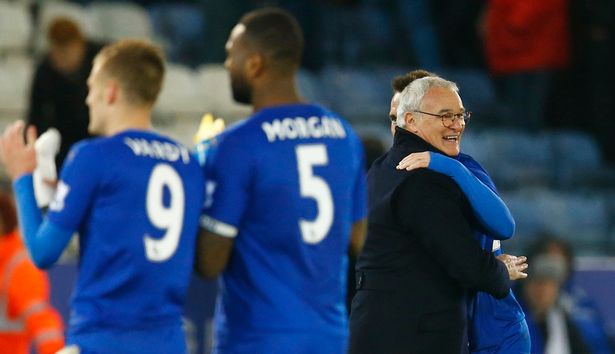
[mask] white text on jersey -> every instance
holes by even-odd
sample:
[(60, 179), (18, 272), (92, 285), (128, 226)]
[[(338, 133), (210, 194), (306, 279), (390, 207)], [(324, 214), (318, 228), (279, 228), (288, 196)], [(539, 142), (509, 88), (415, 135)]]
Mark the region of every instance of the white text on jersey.
[(140, 156), (145, 156), (166, 161), (173, 162), (177, 161), (180, 157), (185, 164), (189, 164), (190, 158), (189, 152), (187, 149), (168, 142), (164, 142), (155, 140), (149, 141), (145, 139), (134, 139), (126, 137), (123, 142), (132, 150), (135, 155)]
[(261, 126), (266, 135), (269, 142), (273, 142), (277, 140), (317, 138), (346, 138), (346, 133), (342, 124), (338, 119), (325, 116), (319, 117), (313, 116), (306, 119), (303, 117), (276, 119), (271, 122), (264, 122)]

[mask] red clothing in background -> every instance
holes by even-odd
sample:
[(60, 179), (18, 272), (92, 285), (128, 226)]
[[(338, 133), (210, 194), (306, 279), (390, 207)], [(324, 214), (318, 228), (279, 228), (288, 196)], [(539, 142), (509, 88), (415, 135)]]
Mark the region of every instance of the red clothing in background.
[(486, 57), (491, 72), (496, 75), (531, 71), (561, 69), (567, 67), (570, 61), (570, 41), (568, 21), (569, 0), (489, 0), (486, 15), (486, 32), (485, 36)]

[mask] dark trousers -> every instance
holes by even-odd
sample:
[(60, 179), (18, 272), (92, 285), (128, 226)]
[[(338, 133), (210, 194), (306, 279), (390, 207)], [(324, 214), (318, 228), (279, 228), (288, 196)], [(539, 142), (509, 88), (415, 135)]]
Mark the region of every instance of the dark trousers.
[(349, 354), (468, 354), (467, 339), (467, 329), (465, 323), (457, 321), (461, 316), (453, 312), (446, 311), (418, 314), (421, 305), (415, 304), (409, 304), (403, 291), (366, 290), (362, 289), (356, 293), (352, 303), (350, 322), (350, 331)]

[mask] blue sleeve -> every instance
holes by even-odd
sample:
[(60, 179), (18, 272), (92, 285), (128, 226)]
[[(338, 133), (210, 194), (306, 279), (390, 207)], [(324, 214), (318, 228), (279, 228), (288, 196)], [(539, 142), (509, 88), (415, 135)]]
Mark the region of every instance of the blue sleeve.
[(511, 238), (515, 230), (515, 222), (510, 212), (503, 201), (490, 189), (477, 178), (460, 162), (437, 153), (430, 152), (430, 162), (428, 168), (452, 177), (462, 190), (468, 199), (479, 221), (488, 232), (494, 239), (503, 240)]
[(206, 194), (203, 213), (201, 220), (201, 226), (207, 230), (222, 236), (233, 238), (238, 234), (238, 227), (246, 209), (250, 195), (250, 189), (253, 167), (253, 160), (254, 152), (244, 151), (249, 144), (239, 143), (235, 140), (240, 138), (236, 135), (228, 136), (221, 137), (217, 143), (212, 145), (207, 151), (204, 172)]
[(34, 194), (32, 175), (25, 175), (15, 181), (14, 187), (21, 229), (25, 244), (28, 249), (32, 259), (38, 268), (45, 268), (50, 266), (57, 261), (71, 238), (73, 232), (61, 228), (48, 221), (43, 219), (40, 209), (37, 206)]
[(49, 206), (47, 217), (54, 224), (66, 230), (71, 230), (76, 231), (81, 229), (84, 221), (90, 211), (100, 181), (105, 172), (105, 154), (100, 153), (98, 149), (94, 145), (83, 142), (72, 147), (65, 161), (60, 174), (60, 179), (54, 197)]

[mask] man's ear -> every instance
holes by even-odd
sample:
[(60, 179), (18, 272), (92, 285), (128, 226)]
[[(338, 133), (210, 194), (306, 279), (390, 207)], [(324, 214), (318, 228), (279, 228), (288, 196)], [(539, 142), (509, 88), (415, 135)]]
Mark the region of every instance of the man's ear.
[(249, 56), (245, 63), (245, 68), (247, 77), (252, 79), (258, 77), (262, 74), (264, 70), (265, 60), (263, 56), (258, 53), (256, 53)]
[(119, 97), (119, 84), (115, 81), (110, 81), (106, 89), (105, 93), (105, 97), (107, 104), (112, 104), (116, 103)]
[(416, 118), (413, 114), (412, 112), (404, 112), (404, 118), (407, 131), (408, 130), (415, 133), (419, 131), (418, 130), (416, 124)]

